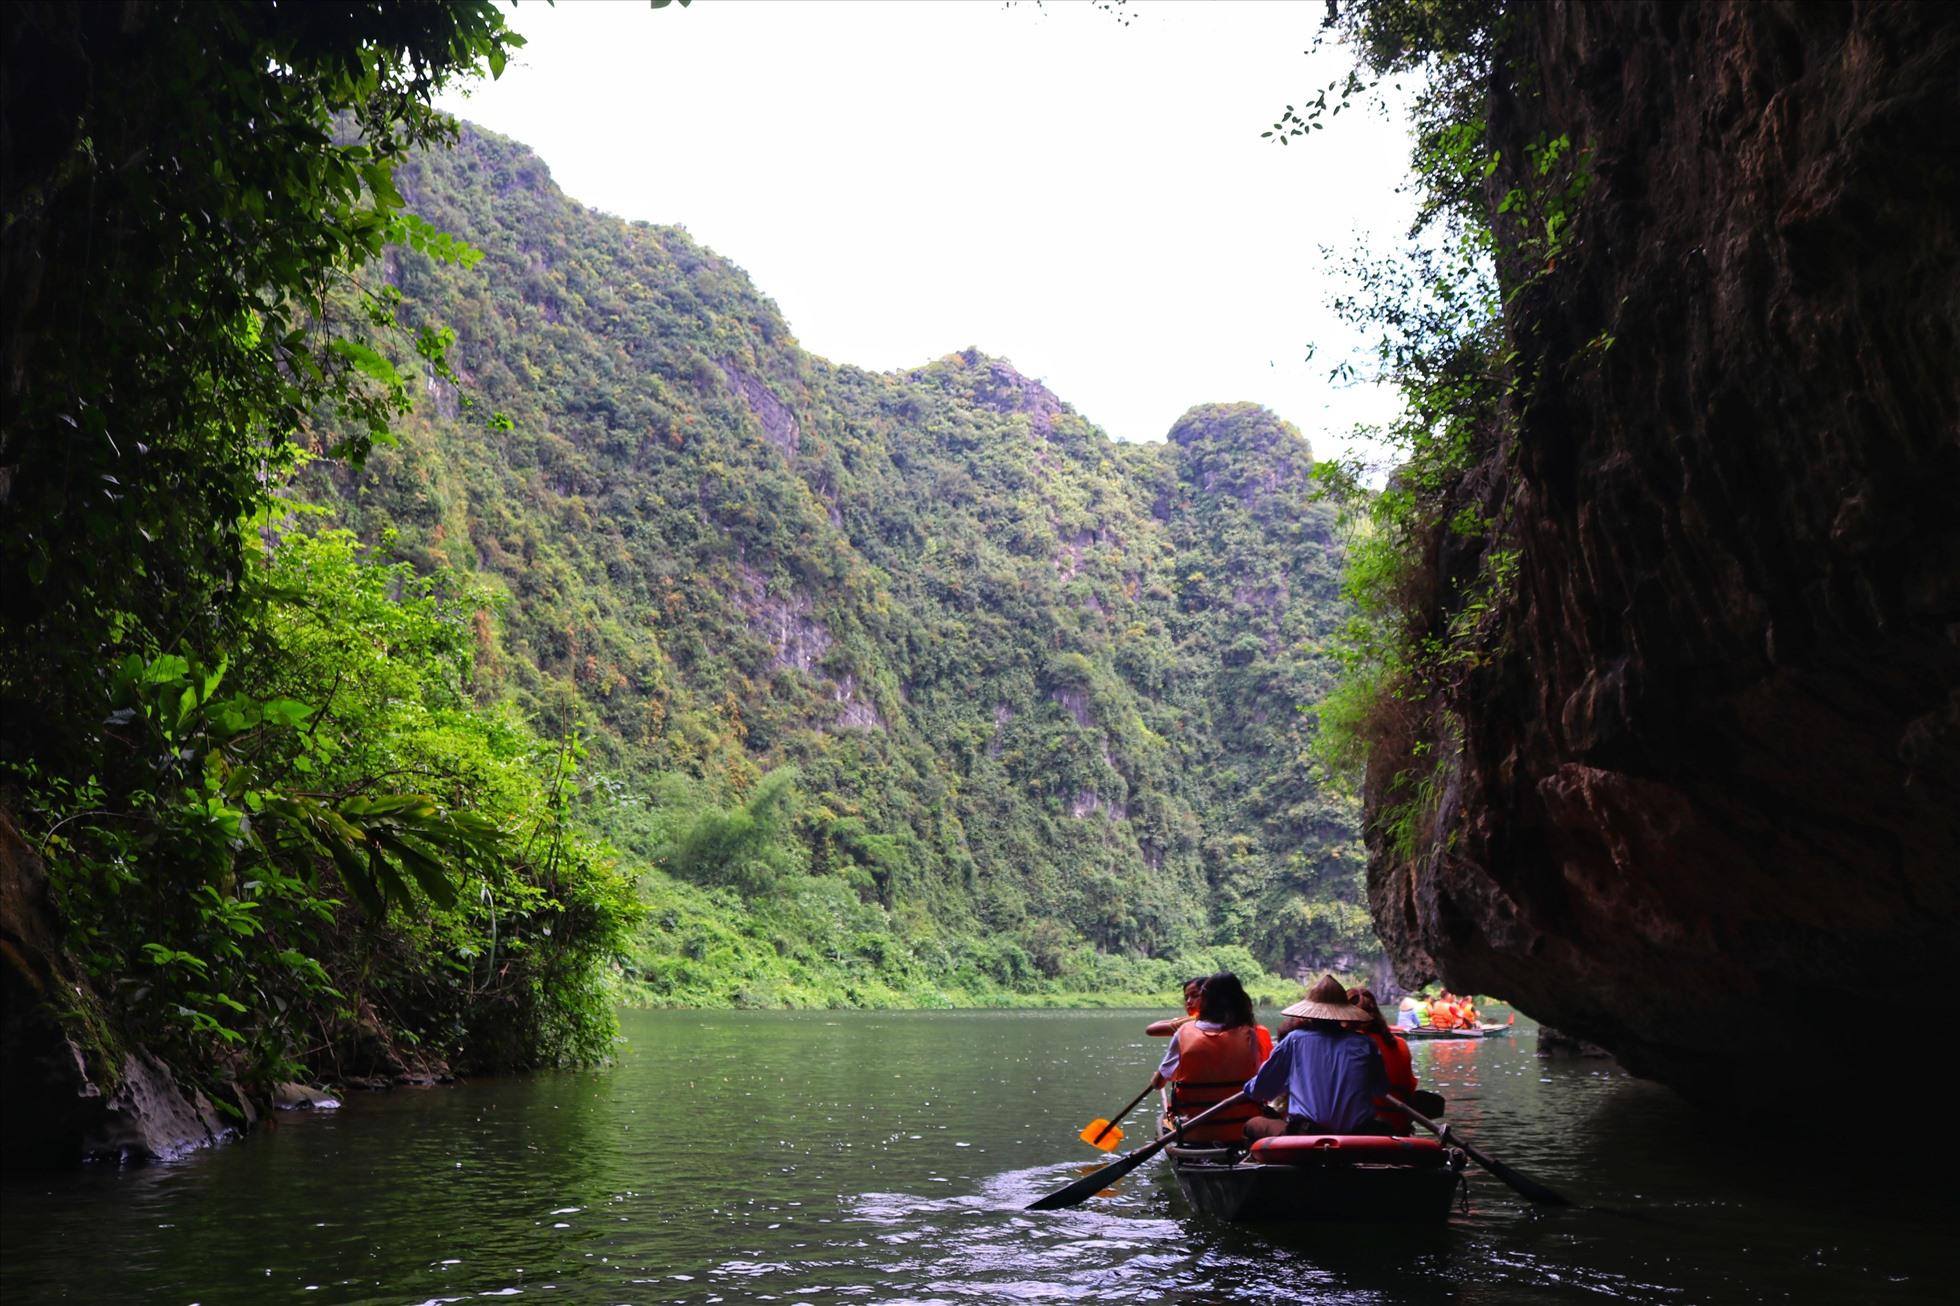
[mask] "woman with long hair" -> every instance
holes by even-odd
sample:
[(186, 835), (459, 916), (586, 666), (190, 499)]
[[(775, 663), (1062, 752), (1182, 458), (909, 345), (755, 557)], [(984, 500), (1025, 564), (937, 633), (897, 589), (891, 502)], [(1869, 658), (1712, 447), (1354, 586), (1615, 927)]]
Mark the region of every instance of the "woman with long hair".
[[(1178, 1028), (1153, 1080), (1153, 1087), (1168, 1087), (1166, 1129), (1236, 1094), (1247, 1079), (1255, 1074), (1271, 1047), (1270, 1033), (1256, 1024), (1251, 999), (1236, 976), (1227, 971), (1208, 976), (1201, 990), (1196, 1018)], [(1185, 1131), (1184, 1140), (1191, 1143), (1236, 1143), (1242, 1141), (1244, 1123), (1260, 1113), (1255, 1103), (1243, 1103), (1226, 1110), (1196, 1128)]]

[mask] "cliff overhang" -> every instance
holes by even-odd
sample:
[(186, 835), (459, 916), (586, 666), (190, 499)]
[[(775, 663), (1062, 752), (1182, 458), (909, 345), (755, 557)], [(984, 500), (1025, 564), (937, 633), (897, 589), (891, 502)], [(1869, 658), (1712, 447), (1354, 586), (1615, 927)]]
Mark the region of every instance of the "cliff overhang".
[(1563, 256), (1509, 301), (1504, 330), (1529, 375), (1500, 448), (1467, 479), (1518, 550), (1518, 578), (1476, 673), (1404, 741), (1370, 763), (1369, 798), (1378, 813), (1416, 753), (1441, 758), (1413, 852), (1371, 838), (1370, 908), (1402, 976), (1508, 997), (1534, 1017), (1611, 1049), (1631, 1069), (1704, 1097), (1745, 1091), (1778, 1056), (1805, 1065), (1815, 1087), (1870, 1072), (1810, 1053), (1819, 1030), (1855, 1027), (1947, 982), (1960, 888), (1960, 290), (1960, 151), (1960, 28), (1935, 5), (1552, 4), (1514, 8), (1488, 119), (1502, 161), (1494, 192), (1525, 183), (1529, 143), (1564, 134), (1592, 155), (1595, 178)]

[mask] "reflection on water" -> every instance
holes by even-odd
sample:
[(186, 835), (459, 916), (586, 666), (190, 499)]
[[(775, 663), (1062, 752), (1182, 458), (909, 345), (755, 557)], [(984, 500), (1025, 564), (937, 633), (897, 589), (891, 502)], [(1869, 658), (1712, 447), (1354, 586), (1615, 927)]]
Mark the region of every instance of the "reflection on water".
[[(0, 1288), (7, 1302), (446, 1302), (518, 1296), (596, 1302), (1111, 1302), (1920, 1301), (1948, 1297), (1940, 1254), (1955, 1208), (1929, 1181), (1911, 1194), (1881, 1175), (1838, 1175), (1835, 1157), (1858, 1134), (1823, 1131), (1806, 1138), (1698, 1118), (1670, 1095), (1596, 1060), (1540, 1060), (1528, 1025), (1515, 1038), (1416, 1044), (1417, 1073), (1451, 1100), (1451, 1120), (1489, 1152), (1601, 1210), (1541, 1211), (1473, 1168), (1466, 1207), (1445, 1227), (1252, 1230), (1189, 1217), (1166, 1172), (1149, 1166), (1077, 1211), (1030, 1214), (1020, 1208), (1095, 1164), (1074, 1132), (1141, 1088), (1161, 1050), (1134, 1013), (628, 1013), (628, 1044), (616, 1069), (355, 1097), (341, 1113), (293, 1117), (237, 1146), (151, 1170), (8, 1178)], [(1901, 1128), (1896, 1161), (1914, 1152)]]

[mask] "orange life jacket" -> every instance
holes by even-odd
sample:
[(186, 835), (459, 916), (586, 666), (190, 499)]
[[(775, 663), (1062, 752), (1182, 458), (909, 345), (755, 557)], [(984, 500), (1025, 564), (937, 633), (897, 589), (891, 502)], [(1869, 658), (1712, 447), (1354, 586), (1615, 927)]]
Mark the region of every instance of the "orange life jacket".
[[(1219, 1031), (1205, 1030), (1195, 1021), (1179, 1028), (1174, 1036), (1178, 1041), (1178, 1062), (1170, 1089), (1170, 1109), (1173, 1115), (1186, 1119), (1238, 1093), (1263, 1062), (1255, 1027), (1241, 1026)], [(1242, 1142), (1244, 1122), (1260, 1114), (1258, 1103), (1246, 1102), (1225, 1110), (1195, 1129), (1186, 1130), (1182, 1138), (1189, 1143)]]
[[(1368, 1036), (1381, 1052), (1387, 1079), (1392, 1092), (1407, 1103), (1417, 1086), (1417, 1078), (1413, 1069), (1411, 1053), (1405, 1040), (1392, 1032), (1386, 1036), (1376, 1031), (1368, 1031)], [(1378, 1098), (1376, 1117), (1400, 1134), (1411, 1133), (1411, 1122), (1402, 1112)]]

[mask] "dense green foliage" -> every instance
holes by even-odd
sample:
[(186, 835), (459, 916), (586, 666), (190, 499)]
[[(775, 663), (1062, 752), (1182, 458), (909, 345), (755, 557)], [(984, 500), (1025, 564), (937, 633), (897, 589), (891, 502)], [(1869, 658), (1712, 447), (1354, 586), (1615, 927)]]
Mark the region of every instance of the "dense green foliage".
[(614, 221), (571, 204), (520, 146), (446, 124), (428, 102), (448, 77), (499, 69), (514, 38), (489, 6), (80, 6), (17, 6), (7, 17), (7, 413), (0, 448), (4, 808), (46, 863), (52, 909), (90, 984), (64, 1013), (113, 1079), (117, 1045), (139, 1041), (208, 1080), (544, 1064), (604, 1055), (614, 994), (655, 1003), (935, 1005), (1167, 996), (1186, 974), (1227, 965), (1283, 994), (1264, 967), (1358, 969), (1372, 959), (1352, 801), (1316, 783), (1307, 706), (1328, 688), (1339, 560), (1332, 512), (1310, 501), (1311, 455), (1297, 431), (1249, 404), (1195, 408), (1160, 446), (1120, 446), (1011, 366), (969, 350), (904, 374), (876, 375), (810, 357), (738, 270), (676, 230)]
[[(423, 230), (404, 215), (389, 176), (409, 149), (445, 139), (450, 128), (427, 101), (450, 74), (502, 63), (513, 38), (488, 2), (424, 8), (159, 4), (125, 7), (30, 3), (9, 7), (6, 23), (6, 220), (0, 243), (8, 301), (0, 571), (13, 580), (0, 595), (0, 698), (58, 739), (73, 719), (93, 716), (114, 662), (102, 649), (222, 644), (245, 561), (245, 529), (273, 483), (311, 446), (316, 417), (339, 415), (332, 452), (358, 458), (406, 396), (357, 333), (389, 325), (389, 296), (362, 287), (357, 273), (390, 240)], [(417, 343), (437, 359), (439, 337)]]
[[(1372, 832), (1393, 856), (1409, 857), (1436, 807), (1438, 777), (1461, 736), (1457, 709), (1471, 675), (1501, 648), (1518, 562), (1504, 505), (1493, 496), (1490, 469), (1510, 457), (1515, 414), (1530, 400), (1534, 379), (1521, 369), (1510, 305), (1557, 263), (1591, 179), (1589, 150), (1564, 136), (1525, 143), (1520, 185), (1497, 185), (1500, 158), (1485, 116), (1488, 83), (1505, 38), (1506, 9), (1498, 0), (1371, 0), (1330, 15), (1328, 33), (1350, 46), (1357, 70), (1301, 107), (1289, 106), (1267, 135), (1283, 143), (1305, 137), (1383, 78), (1410, 78), (1415, 82), (1413, 176), (1421, 208), (1407, 247), (1392, 254), (1362, 251), (1349, 262), (1352, 291), (1335, 306), (1374, 337), (1377, 375), (1398, 389), (1402, 411), (1378, 436), (1395, 451), (1395, 468), (1379, 493), (1365, 489), (1370, 469), (1351, 461), (1323, 463), (1315, 475), (1353, 527), (1343, 589), (1352, 609), (1339, 642), (1344, 672), (1316, 713), (1324, 726), (1317, 749), (1336, 772), (1368, 770)], [(1611, 348), (1604, 335), (1588, 348)]]
[[(392, 177), (405, 153), (454, 133), (429, 100), (449, 77), (501, 69), (515, 38), (491, 5), (27, 5), (6, 10), (5, 153), (6, 403), (0, 450), (0, 802), (41, 855), (57, 925), (91, 983), (57, 999), (96, 1057), (89, 1073), (113, 1082), (119, 1044), (143, 1042), (198, 1078), (267, 1081), (303, 1068), (369, 1073), (426, 1064), (525, 1065), (601, 1056), (612, 1032), (603, 976), (632, 918), (626, 884), (570, 822), (569, 760), (515, 715), (474, 701), (473, 598), (463, 582), (366, 556), (346, 534), (300, 532), (279, 493), (308, 459), (359, 461), (409, 403), (409, 387), (387, 352), (447, 376), (441, 327), (396, 321), (397, 294), (366, 275), (391, 240), (462, 265), (469, 253), (407, 212)], [(7, 996), (33, 986), (34, 963), (8, 951)]]
[(611, 1037), (611, 1019), (591, 973), (610, 962), (632, 908), (627, 886), (569, 826), (555, 783), (564, 764), (508, 711), (481, 711), (468, 702), (469, 628), (444, 584), (366, 559), (347, 534), (289, 535), (250, 563), (243, 583), (253, 614), (230, 661), (208, 666), (174, 654), (129, 658), (118, 675), (99, 776), (144, 775), (144, 787), (42, 774), (26, 789), (28, 826), (42, 835), (55, 905), (87, 970), (146, 1042), (188, 1065), (217, 1052), (231, 1068), (259, 1082), (292, 1073), (297, 1063), (363, 1075), (429, 1063), (504, 1066), (603, 1056)]
[[(594, 756), (581, 810), (644, 871), (655, 910), (634, 971), (651, 1000), (890, 1000), (893, 994), (1080, 991), (1107, 986), (1125, 958), (1193, 957), (1219, 943), (1243, 943), (1268, 966), (1360, 966), (1374, 951), (1361, 899), (1353, 803), (1317, 786), (1307, 755), (1313, 720), (1302, 712), (1332, 677), (1321, 647), (1338, 623), (1332, 511), (1311, 502), (1310, 452), (1296, 431), (1251, 405), (1196, 408), (1162, 445), (1120, 446), (1009, 365), (969, 350), (901, 375), (875, 375), (810, 357), (739, 271), (677, 230), (612, 220), (570, 202), (521, 146), (471, 130), (453, 152), (424, 155), (402, 179), (413, 210), (484, 252), (471, 268), (399, 252), (384, 267), (408, 322), (452, 325), (457, 386), (428, 371), (398, 448), (376, 452), (367, 475), (323, 473), (316, 491), (350, 526), (431, 574), (460, 567), (497, 596), (480, 611), (477, 682), (485, 701), (506, 697), (553, 735), (582, 730)], [(660, 924), (663, 902), (767, 943), (778, 965), (704, 964), (719, 945)]]

